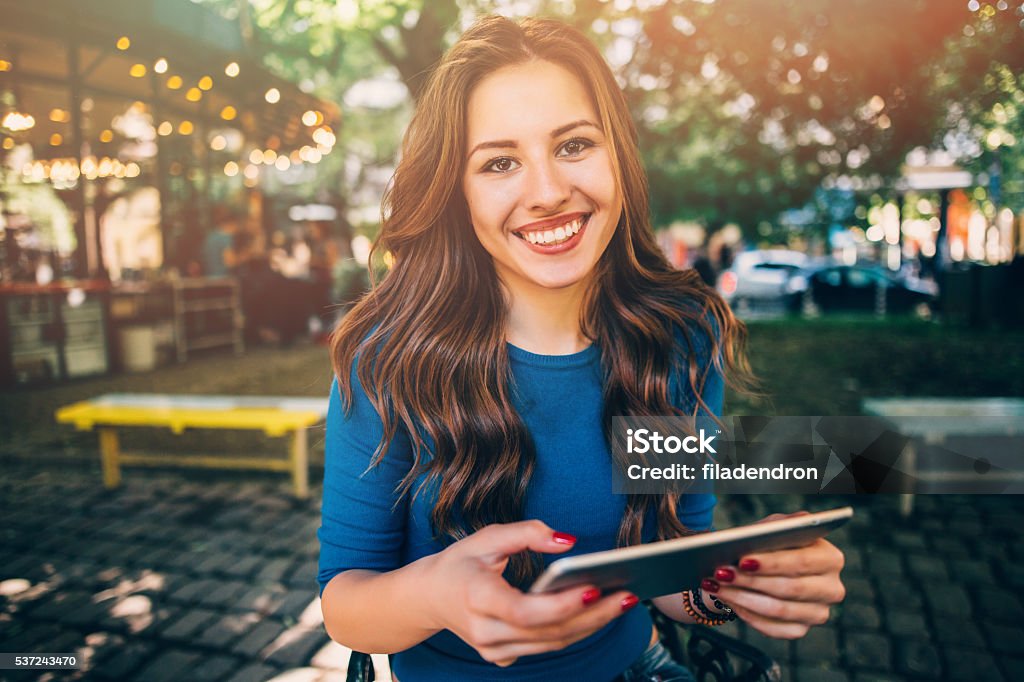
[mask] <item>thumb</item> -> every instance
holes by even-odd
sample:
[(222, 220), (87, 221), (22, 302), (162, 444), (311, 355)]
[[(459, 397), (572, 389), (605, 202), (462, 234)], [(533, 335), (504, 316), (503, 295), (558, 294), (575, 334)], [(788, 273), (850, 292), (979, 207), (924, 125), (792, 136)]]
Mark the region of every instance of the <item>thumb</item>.
[(500, 560), (528, 549), (542, 553), (562, 553), (572, 548), (576, 542), (576, 538), (569, 534), (557, 532), (539, 519), (505, 524), (494, 524), (487, 526), (466, 539), (471, 543), (476, 554), (496, 560)]

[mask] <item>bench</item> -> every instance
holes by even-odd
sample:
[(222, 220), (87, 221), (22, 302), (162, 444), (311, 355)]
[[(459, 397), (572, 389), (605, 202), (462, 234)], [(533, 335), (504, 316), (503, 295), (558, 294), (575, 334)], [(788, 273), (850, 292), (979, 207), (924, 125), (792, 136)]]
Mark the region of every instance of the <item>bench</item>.
[[(861, 409), (865, 414), (883, 417), (895, 426), (898, 431), (911, 439), (903, 451), (900, 468), (908, 477), (907, 489), (901, 494), (900, 512), (905, 518), (913, 512), (914, 493), (944, 493), (948, 484), (969, 483), (978, 486), (983, 479), (988, 483), (1021, 486), (1024, 482), (1018, 442), (1024, 431), (1024, 398), (983, 398), (898, 397), (894, 398), (864, 398)], [(1014, 439), (1009, 445), (1017, 450), (998, 458), (999, 469), (988, 472), (983, 468), (952, 468), (948, 458), (928, 457), (929, 446), (943, 446), (959, 438), (970, 438), (967, 449), (957, 448), (963, 453), (976, 453), (978, 465), (999, 454), (995, 446), (1000, 445), (1005, 449), (1005, 443), (993, 443), (993, 439)]]
[[(120, 465), (159, 466), (181, 466), (291, 472), (296, 498), (308, 498), (308, 453), (306, 429), (326, 418), (327, 399), (266, 396), (245, 397), (212, 395), (107, 394), (60, 408), (56, 413), (57, 422), (71, 424), (80, 430), (98, 430), (104, 484), (109, 490), (118, 487), (121, 481)], [(117, 428), (127, 426), (164, 427), (179, 435), (186, 429), (233, 429), (262, 431), (269, 437), (292, 436), (289, 451), (285, 459), (207, 455), (184, 456), (164, 454), (125, 453), (120, 450)]]

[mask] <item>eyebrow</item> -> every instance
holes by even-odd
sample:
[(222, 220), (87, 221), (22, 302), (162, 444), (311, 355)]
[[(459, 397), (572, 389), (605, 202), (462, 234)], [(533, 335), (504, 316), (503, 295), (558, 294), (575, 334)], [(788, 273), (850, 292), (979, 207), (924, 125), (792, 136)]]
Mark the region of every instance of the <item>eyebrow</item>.
[[(476, 145), (468, 154), (466, 158), (470, 158), (479, 150), (496, 148), (501, 149), (518, 147), (517, 141), (512, 140), (496, 140), (492, 141), (487, 141)], [(581, 119), (564, 125), (557, 128), (550, 133), (550, 138), (556, 138), (576, 128), (580, 127), (589, 126), (600, 130), (600, 127), (588, 120)]]

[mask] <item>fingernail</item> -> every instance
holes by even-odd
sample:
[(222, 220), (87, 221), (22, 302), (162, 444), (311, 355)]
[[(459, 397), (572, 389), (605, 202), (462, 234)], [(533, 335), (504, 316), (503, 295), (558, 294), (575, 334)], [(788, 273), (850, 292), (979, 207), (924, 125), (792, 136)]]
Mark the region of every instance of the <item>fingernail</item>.
[(639, 601), (638, 597), (634, 595), (630, 595), (622, 600), (621, 605), (623, 611), (627, 611), (635, 606)]
[(553, 541), (558, 544), (569, 545), (576, 544), (577, 538), (570, 534), (559, 532), (553, 532)]
[(701, 582), (701, 589), (707, 592), (717, 592), (721, 589), (719, 583), (714, 580), (708, 579), (703, 579)]
[(740, 570), (751, 572), (757, 571), (760, 567), (760, 563), (757, 559), (751, 558), (747, 558), (740, 561), (739, 566)]
[(735, 572), (730, 568), (717, 568), (714, 573), (714, 577), (718, 580), (724, 582), (733, 582), (735, 579)]
[(582, 597), (582, 601), (584, 605), (588, 605), (599, 599), (601, 594), (600, 590), (596, 588), (592, 588), (583, 593)]

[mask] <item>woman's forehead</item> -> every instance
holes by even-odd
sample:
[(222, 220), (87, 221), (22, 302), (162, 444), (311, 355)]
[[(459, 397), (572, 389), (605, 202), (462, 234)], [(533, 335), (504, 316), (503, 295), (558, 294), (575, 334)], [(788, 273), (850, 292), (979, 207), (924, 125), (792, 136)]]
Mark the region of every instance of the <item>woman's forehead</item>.
[(470, 95), (467, 111), (467, 141), (469, 150), (482, 143), (486, 144), (496, 141), (513, 141), (540, 136), (548, 137), (554, 131), (576, 121), (584, 120), (599, 124), (598, 116), (587, 90), (578, 77), (566, 68), (548, 61), (535, 60), (527, 63), (504, 67), (490, 74), (479, 82)]

